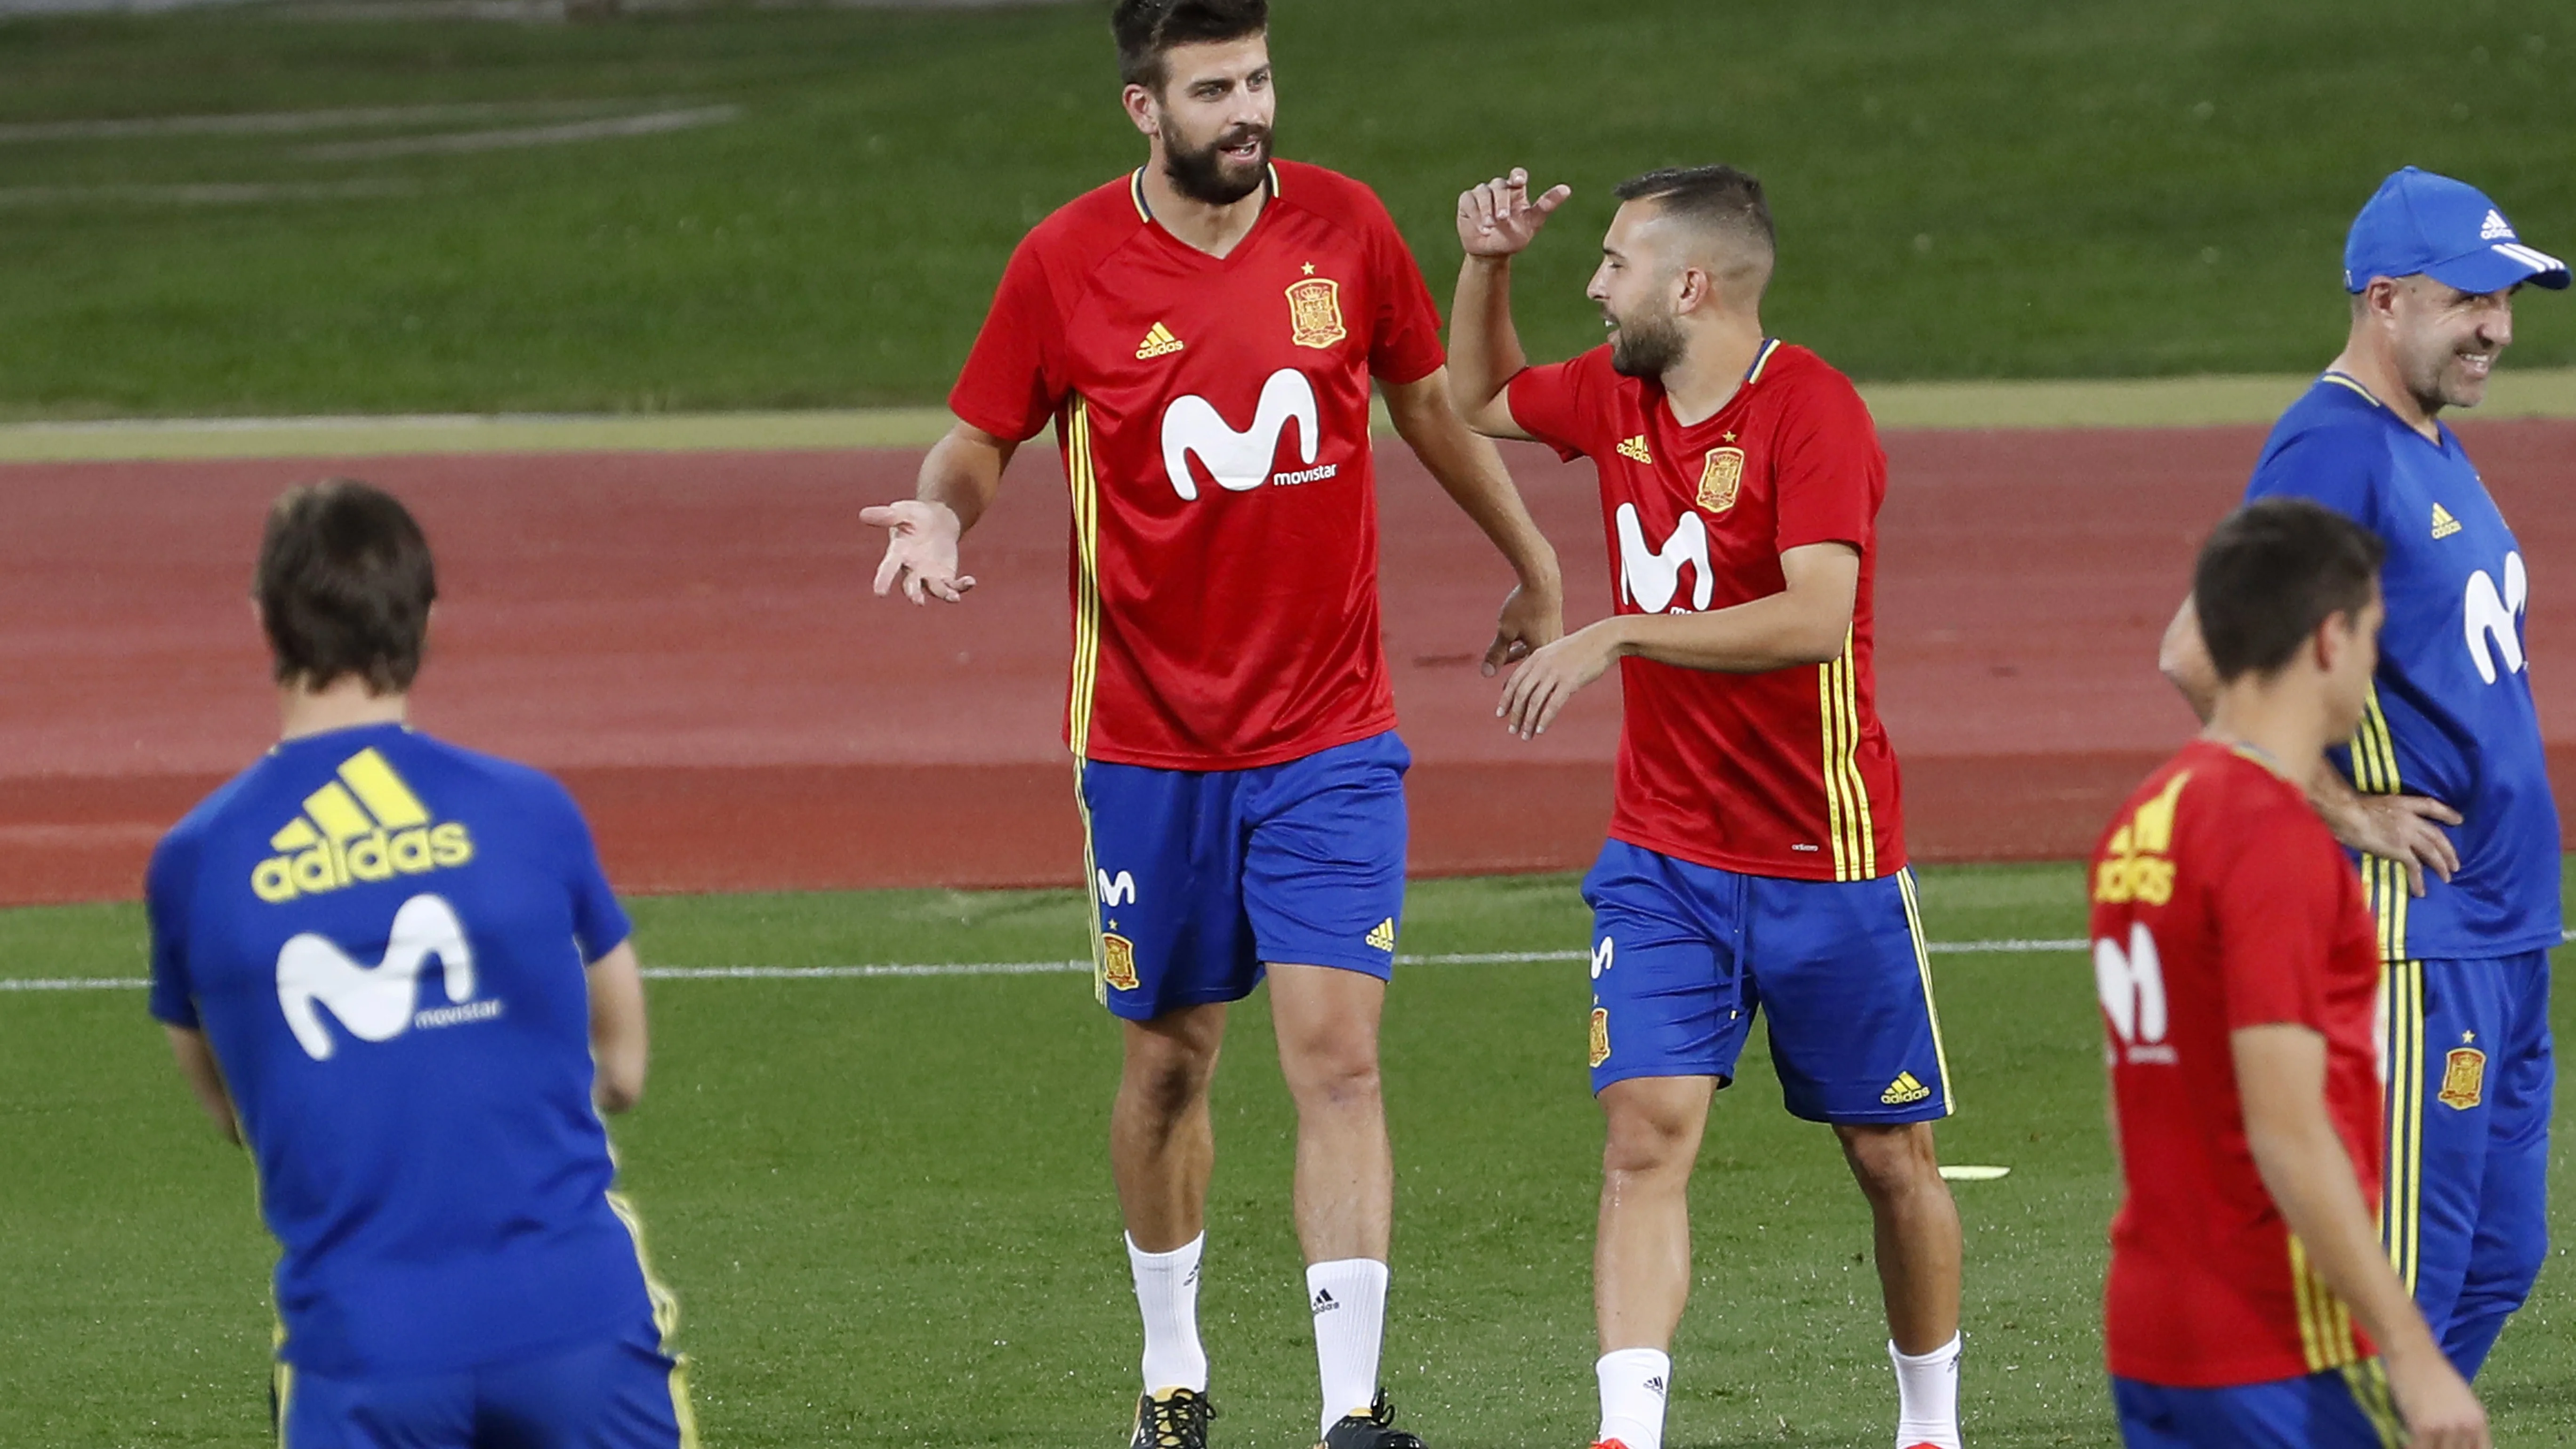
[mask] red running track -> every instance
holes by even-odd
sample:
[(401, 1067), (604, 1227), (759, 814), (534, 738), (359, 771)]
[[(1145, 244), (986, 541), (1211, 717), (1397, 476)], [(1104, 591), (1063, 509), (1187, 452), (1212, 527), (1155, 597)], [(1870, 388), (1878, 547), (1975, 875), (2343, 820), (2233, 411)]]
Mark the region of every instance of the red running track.
[[(150, 842), (187, 806), (270, 743), (274, 709), (245, 594), (264, 503), (284, 484), (340, 471), (397, 489), (420, 513), (440, 556), (444, 597), (415, 715), (425, 729), (559, 771), (592, 813), (613, 877), (628, 891), (1073, 883), (1081, 857), (1059, 724), (1068, 641), (1063, 490), (1048, 449), (1031, 448), (968, 548), (982, 586), (964, 606), (917, 609), (866, 594), (879, 546), (854, 516), (862, 504), (909, 492), (912, 452), (498, 456), (0, 466), (0, 905), (134, 896)], [(2262, 430), (2208, 429), (1892, 433), (1881, 589), (1881, 701), (1902, 761), (1911, 849), (1924, 860), (2059, 858), (2082, 854), (2114, 802), (2191, 727), (2152, 662), (2198, 538), (2236, 499)], [(1615, 688), (1596, 685), (1542, 742), (1515, 742), (1490, 717), (1496, 687), (1475, 671), (1509, 575), (1400, 446), (1382, 449), (1386, 628), (1404, 731), (1414, 750), (1415, 869), (1424, 874), (1578, 868), (1598, 846), (1618, 717)], [(2576, 423), (2496, 422), (2462, 428), (2534, 564), (2533, 673), (2547, 722), (2576, 723), (2576, 595), (2553, 591), (2550, 560), (2576, 558)], [(1590, 469), (1523, 446), (1509, 455), (1534, 510), (1564, 555), (1575, 622), (1606, 612), (1609, 582)]]

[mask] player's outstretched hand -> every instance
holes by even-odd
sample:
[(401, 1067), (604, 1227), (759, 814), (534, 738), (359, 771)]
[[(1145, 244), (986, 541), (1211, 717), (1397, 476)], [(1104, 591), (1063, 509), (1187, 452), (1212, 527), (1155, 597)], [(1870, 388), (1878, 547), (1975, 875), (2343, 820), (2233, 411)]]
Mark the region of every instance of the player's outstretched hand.
[(1544, 732), (1576, 692), (1601, 676), (1617, 656), (1614, 643), (1605, 621), (1567, 635), (1533, 652), (1506, 683), (1497, 711), (1509, 730), (1526, 740)]
[(1563, 636), (1562, 599), (1522, 586), (1514, 586), (1500, 611), (1496, 635), (1482, 662), (1482, 675), (1491, 678), (1506, 664), (1518, 662)]
[(862, 510), (862, 523), (890, 530), (887, 551), (874, 577), (873, 590), (884, 597), (899, 581), (906, 597), (920, 605), (934, 596), (948, 602), (959, 602), (977, 581), (958, 573), (959, 547), (962, 527), (956, 513), (943, 503), (909, 500)]
[(1461, 193), (1457, 214), (1458, 231), (1465, 251), (1471, 256), (1506, 257), (1525, 249), (1544, 224), (1548, 215), (1571, 195), (1570, 187), (1559, 184), (1533, 200), (1528, 194), (1529, 178), (1526, 169), (1514, 167), (1508, 176), (1495, 178)]
[(2437, 1350), (2399, 1360), (2384, 1360), (2392, 1399), (2407, 1429), (2409, 1449), (2490, 1449), (2492, 1441), (2485, 1411), (2465, 1380)]
[(2406, 871), (2412, 896), (2420, 898), (2426, 894), (2424, 876), (2428, 868), (2447, 883), (2459, 868), (2458, 850), (2438, 826), (2462, 824), (2461, 813), (2440, 801), (2426, 796), (2402, 795), (2354, 795), (2327, 822), (2340, 842), (2362, 852), (2400, 862)]

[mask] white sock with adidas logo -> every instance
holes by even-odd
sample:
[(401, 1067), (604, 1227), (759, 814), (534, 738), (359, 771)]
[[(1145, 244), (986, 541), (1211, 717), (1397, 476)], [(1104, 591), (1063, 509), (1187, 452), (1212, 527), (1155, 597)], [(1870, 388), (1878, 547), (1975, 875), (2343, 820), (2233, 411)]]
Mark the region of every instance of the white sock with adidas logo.
[(1135, 1289), (1144, 1327), (1143, 1382), (1147, 1393), (1158, 1393), (1181, 1387), (1204, 1393), (1208, 1385), (1208, 1364), (1195, 1319), (1204, 1233), (1180, 1248), (1160, 1254), (1141, 1251), (1131, 1236), (1126, 1239)]
[(1345, 1416), (1369, 1411), (1377, 1391), (1388, 1275), (1388, 1265), (1371, 1259), (1346, 1259), (1310, 1265), (1306, 1275), (1315, 1336), (1321, 1392), (1320, 1433)]
[(1670, 1382), (1670, 1355), (1650, 1348), (1629, 1348), (1603, 1354), (1595, 1364), (1602, 1408), (1597, 1441), (1618, 1441), (1629, 1449), (1660, 1449)]
[(1964, 1340), (1956, 1333), (1948, 1343), (1923, 1355), (1905, 1355), (1892, 1341), (1887, 1345), (1900, 1390), (1900, 1416), (1895, 1443), (1902, 1449), (1918, 1449), (1926, 1444), (1936, 1449), (1961, 1449), (1957, 1410), (1959, 1360)]

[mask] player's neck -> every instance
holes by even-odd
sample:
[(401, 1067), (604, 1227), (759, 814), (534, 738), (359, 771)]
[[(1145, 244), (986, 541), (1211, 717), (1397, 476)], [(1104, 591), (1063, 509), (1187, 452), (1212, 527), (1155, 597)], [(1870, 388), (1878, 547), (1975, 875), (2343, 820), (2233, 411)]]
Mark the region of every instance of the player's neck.
[(1165, 167), (1163, 155), (1158, 144), (1144, 169), (1141, 188), (1152, 221), (1185, 245), (1219, 259), (1226, 257), (1253, 228), (1270, 196), (1267, 181), (1246, 196), (1230, 203), (1211, 203), (1188, 196), (1174, 185)]
[(368, 693), (364, 679), (344, 674), (319, 690), (307, 688), (299, 681), (280, 686), (280, 739), (289, 740), (345, 729), (406, 721), (408, 694), (399, 691), (382, 695)]
[(1732, 315), (1711, 319), (1689, 342), (1680, 361), (1659, 378), (1676, 424), (1691, 427), (1714, 416), (1731, 401), (1759, 354), (1764, 339), (1758, 315)]
[(2250, 676), (2222, 689), (2203, 737), (2227, 746), (2247, 748), (2279, 776), (2305, 788), (2337, 733), (2327, 727), (2330, 705), (2313, 682), (2284, 677), (2267, 682)]
[(2374, 346), (2364, 336), (2354, 335), (2328, 369), (2361, 384), (2380, 403), (2413, 430), (2431, 440), (2439, 442), (2439, 427), (2434, 420), (2435, 409), (2426, 408), (2404, 383), (2394, 361), (2382, 347)]

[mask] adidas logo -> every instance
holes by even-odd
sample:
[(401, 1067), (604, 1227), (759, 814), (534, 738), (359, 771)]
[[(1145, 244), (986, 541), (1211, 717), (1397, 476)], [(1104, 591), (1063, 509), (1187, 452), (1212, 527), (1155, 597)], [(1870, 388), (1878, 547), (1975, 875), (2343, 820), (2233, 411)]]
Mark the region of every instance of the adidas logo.
[(1909, 1071), (1901, 1073), (1882, 1094), (1882, 1103), (1889, 1105), (1906, 1105), (1927, 1099), (1931, 1094), (1929, 1088), (1922, 1083)]
[(379, 752), (371, 747), (344, 761), (334, 781), (304, 799), (304, 813), (274, 833), (268, 843), (277, 854), (255, 865), (250, 883), (255, 894), (266, 903), (283, 903), (305, 895), (326, 893), (357, 883), (383, 881), (468, 864), (475, 856), (468, 829), (461, 823), (438, 824)]
[(1370, 931), (1365, 938), (1367, 944), (1377, 950), (1393, 952), (1396, 946), (1396, 932), (1394, 922), (1389, 917)]
[(2433, 508), (2431, 522), (2431, 537), (2436, 540), (2445, 539), (2461, 531), (2463, 525), (2441, 505), (2437, 502)]
[(2515, 240), (2515, 232), (2497, 210), (2490, 208), (2481, 227), (2480, 236), (2483, 241)]
[(1311, 1302), (1312, 1312), (1317, 1315), (1336, 1310), (1341, 1306), (1327, 1290), (1317, 1290)]
[(1648, 1377), (1643, 1386), (1658, 1396), (1663, 1398), (1667, 1393), (1666, 1379), (1660, 1375)]
[(1617, 453), (1639, 463), (1651, 466), (1653, 459), (1648, 449), (1644, 435), (1637, 435), (1621, 441), (1616, 448)]
[(1140, 360), (1154, 359), (1184, 350), (1185, 345), (1164, 323), (1157, 321), (1137, 349), (1135, 355)]

